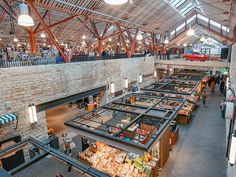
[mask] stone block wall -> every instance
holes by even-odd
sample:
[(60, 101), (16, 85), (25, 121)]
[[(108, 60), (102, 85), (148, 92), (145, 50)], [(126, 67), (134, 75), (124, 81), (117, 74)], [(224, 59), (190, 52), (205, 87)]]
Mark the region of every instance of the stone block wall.
[[(45, 65), (37, 66), (2, 68), (0, 70), (0, 78), (1, 82), (0, 93), (0, 115), (3, 115), (9, 112), (15, 112), (19, 113), (19, 122), (18, 129), (14, 131), (14, 125), (8, 124), (0, 128), (0, 138), (14, 135), (15, 134), (20, 134), (23, 140), (24, 139), (30, 136), (40, 140), (47, 138), (47, 131), (46, 116), (45, 112), (38, 113), (38, 123), (33, 130), (29, 122), (28, 107), (30, 103), (40, 104), (89, 90), (106, 85), (108, 85), (112, 82), (114, 82), (116, 91), (122, 90), (124, 87), (124, 79), (128, 78), (129, 82), (138, 81), (140, 74), (146, 75), (154, 73), (154, 57), (148, 57), (146, 58), (142, 58), (122, 59), (102, 61), (84, 62), (64, 64)], [(144, 86), (154, 81), (154, 77), (150, 77), (145, 79), (141, 86)], [(105, 94), (106, 98), (105, 102), (111, 101), (114, 98), (110, 96), (110, 92), (108, 89)]]

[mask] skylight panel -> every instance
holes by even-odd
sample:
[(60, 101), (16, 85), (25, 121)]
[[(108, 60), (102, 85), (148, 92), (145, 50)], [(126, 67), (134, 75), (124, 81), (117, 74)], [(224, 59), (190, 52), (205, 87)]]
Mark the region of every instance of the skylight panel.
[(177, 4), (181, 1), (183, 0), (176, 0), (170, 4), (174, 5), (172, 6), (176, 6), (176, 4)]
[[(179, 11), (182, 15), (184, 15), (191, 11), (194, 7), (193, 3), (187, 0), (170, 0), (169, 3), (170, 4), (172, 5), (172, 8), (174, 8)], [(183, 9), (182, 7), (183, 5)]]
[(186, 2), (188, 0), (182, 0), (177, 4), (174, 6), (177, 8), (179, 7)]
[(193, 6), (193, 5), (194, 4), (190, 3), (182, 9), (179, 11), (182, 13), (188, 9), (189, 8)]
[(184, 16), (185, 15), (190, 12), (193, 8), (192, 6), (190, 7), (183, 12)]

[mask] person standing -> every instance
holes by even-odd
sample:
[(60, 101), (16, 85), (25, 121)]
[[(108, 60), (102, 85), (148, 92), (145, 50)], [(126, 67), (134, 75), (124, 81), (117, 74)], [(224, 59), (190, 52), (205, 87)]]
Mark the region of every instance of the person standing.
[(166, 60), (166, 56), (167, 52), (166, 49), (163, 49), (162, 54), (163, 60)]
[(89, 140), (86, 138), (88, 137), (82, 136), (82, 151), (85, 151), (88, 147), (89, 149)]
[(221, 114), (222, 114), (222, 118), (225, 118), (225, 114), (226, 106), (225, 99), (223, 99), (220, 104)]
[(220, 91), (223, 95), (225, 84), (224, 80), (221, 80), (220, 85)]
[(207, 99), (206, 91), (203, 91), (202, 98), (203, 107), (204, 106), (206, 106), (206, 97)]
[(72, 138), (66, 133), (68, 132), (64, 132), (63, 134), (62, 132), (62, 136), (64, 151), (65, 154), (71, 156), (72, 154), (71, 146), (72, 142)]

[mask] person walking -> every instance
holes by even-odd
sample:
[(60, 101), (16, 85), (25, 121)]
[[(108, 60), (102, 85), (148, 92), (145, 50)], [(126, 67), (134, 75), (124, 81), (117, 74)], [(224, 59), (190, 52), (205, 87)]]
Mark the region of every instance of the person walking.
[(214, 93), (215, 92), (216, 82), (216, 81), (213, 77), (212, 79), (210, 87), (211, 85), (211, 92)]
[(206, 97), (207, 99), (206, 91), (203, 91), (202, 98), (203, 107), (204, 106), (206, 106)]
[(223, 99), (220, 104), (221, 114), (222, 114), (222, 118), (226, 118), (225, 117), (226, 106), (225, 99)]
[(225, 84), (224, 80), (221, 80), (220, 85), (220, 91), (223, 95)]

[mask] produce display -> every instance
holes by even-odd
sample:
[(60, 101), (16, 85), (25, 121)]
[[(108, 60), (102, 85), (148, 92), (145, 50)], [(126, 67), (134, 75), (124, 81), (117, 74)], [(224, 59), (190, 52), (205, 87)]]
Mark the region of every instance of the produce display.
[(174, 85), (174, 90), (172, 90), (178, 92), (191, 93), (192, 92), (192, 88), (187, 87), (175, 86)]
[(169, 99), (165, 100), (164, 100), (159, 103), (156, 107), (156, 108), (161, 109), (172, 110), (179, 106), (180, 104), (180, 102), (172, 100), (167, 100)]
[(153, 168), (155, 168), (158, 161), (159, 160), (155, 157), (158, 157), (158, 153), (156, 149), (157, 147), (159, 150), (159, 145), (157, 145), (153, 148), (154, 154), (156, 156), (152, 156), (148, 153), (145, 153), (144, 156), (140, 156), (133, 153), (128, 153), (124, 151), (114, 148), (103, 143), (97, 141), (96, 144), (90, 147), (86, 150), (83, 152), (79, 153), (79, 158), (80, 158), (90, 163), (92, 167), (93, 167), (113, 177), (117, 176), (122, 177), (147, 177), (151, 176)]
[(179, 112), (179, 115), (189, 116), (191, 114), (194, 107), (194, 104), (187, 101), (186, 101), (183, 106)]
[(188, 96), (186, 99), (190, 102), (196, 104), (198, 102), (199, 98), (199, 96), (197, 95), (191, 94), (193, 95)]

